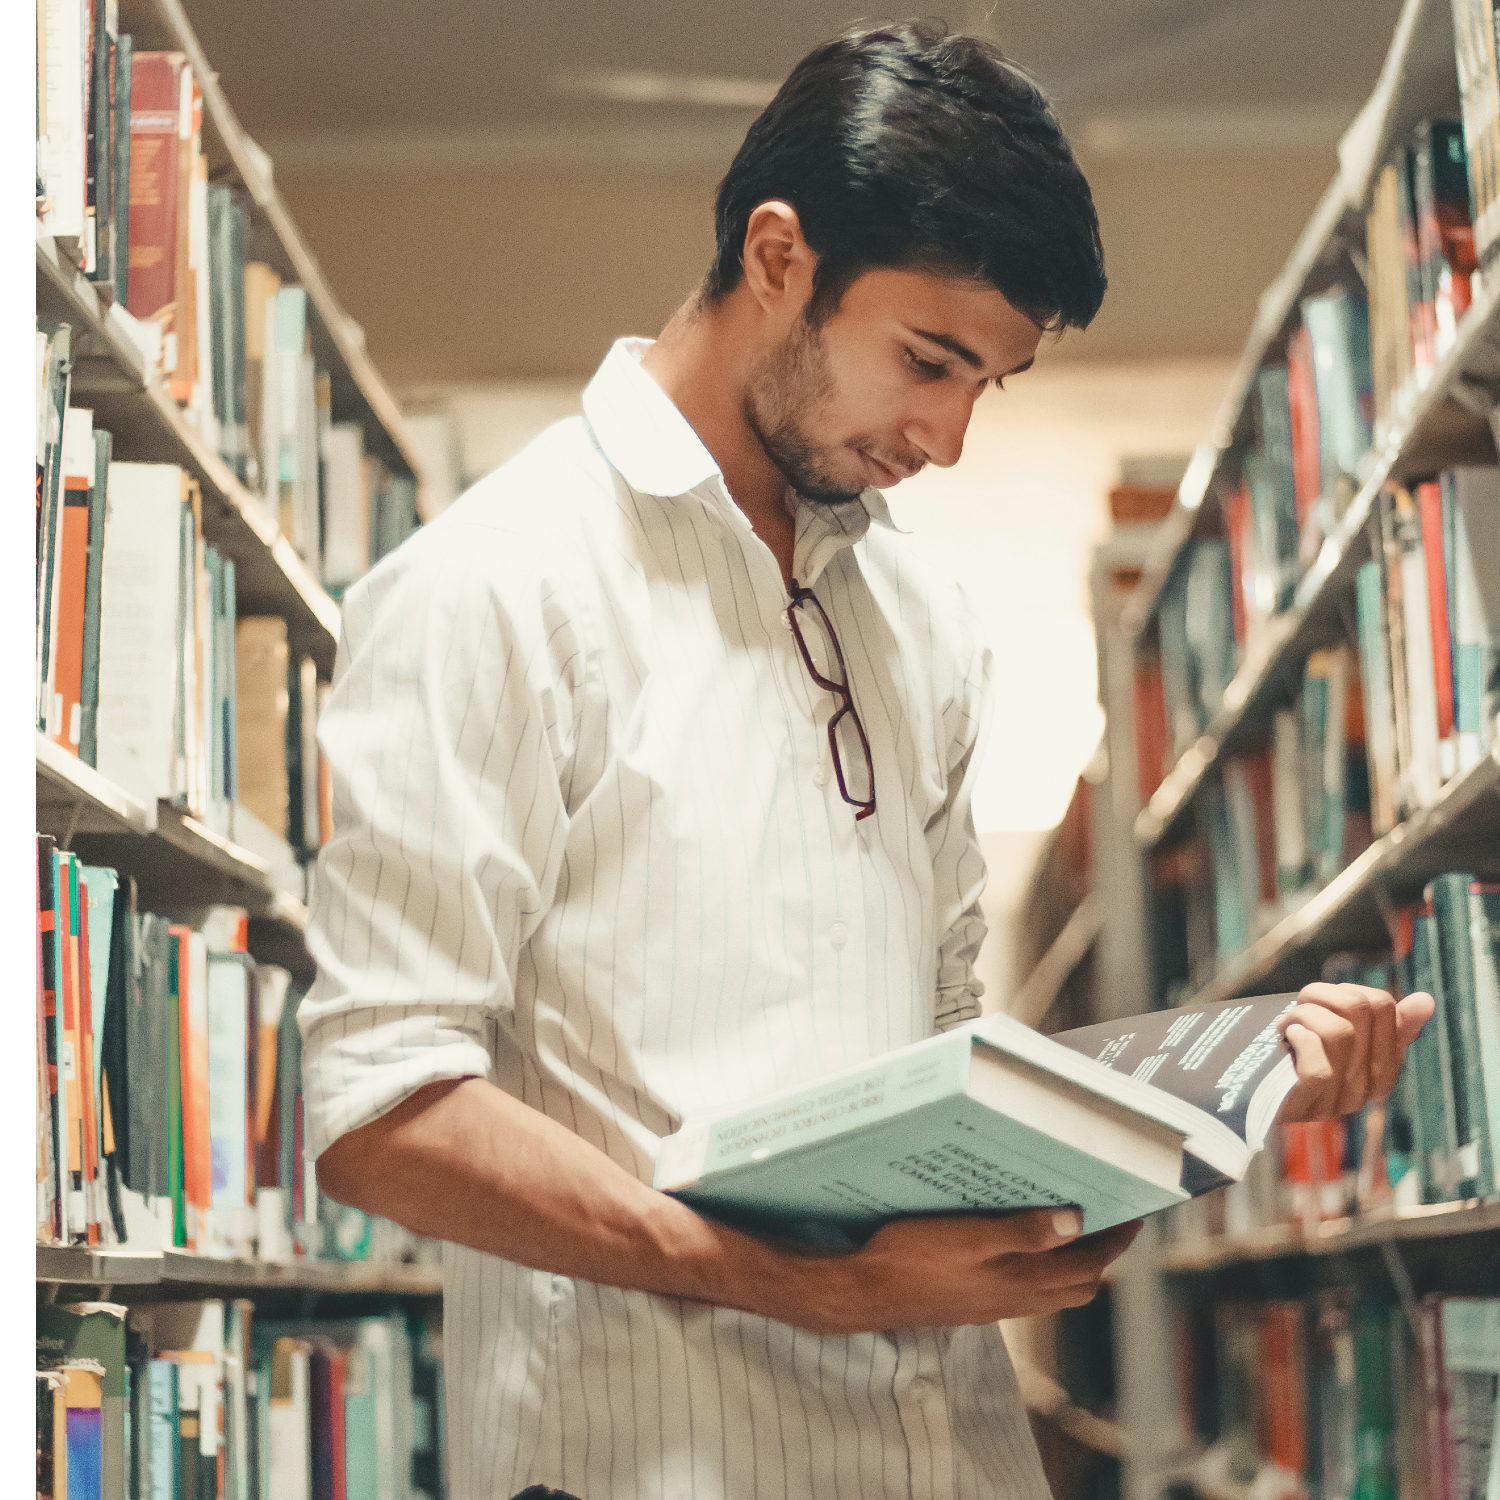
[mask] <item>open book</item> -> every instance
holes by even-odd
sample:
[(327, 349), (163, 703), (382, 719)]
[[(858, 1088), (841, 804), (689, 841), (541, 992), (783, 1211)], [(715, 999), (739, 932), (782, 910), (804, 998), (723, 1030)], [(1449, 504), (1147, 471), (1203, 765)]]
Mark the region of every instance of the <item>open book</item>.
[(1068, 1204), (1083, 1209), (1085, 1233), (1134, 1219), (1241, 1178), (1295, 1081), (1295, 1066), (1276, 1025), (1299, 997), (1283, 994), (1147, 1014), (1046, 1037), (1005, 1015), (991, 1016), (743, 1108), (690, 1119), (661, 1145), (654, 1184), (711, 1217), (758, 1233), (833, 1246), (858, 1244), (891, 1219), (920, 1214), (985, 1213)]

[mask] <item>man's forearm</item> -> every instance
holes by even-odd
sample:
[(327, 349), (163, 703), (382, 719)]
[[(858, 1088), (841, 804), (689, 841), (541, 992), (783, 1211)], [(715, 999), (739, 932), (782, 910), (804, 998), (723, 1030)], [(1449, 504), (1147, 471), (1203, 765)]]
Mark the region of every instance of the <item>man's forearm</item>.
[(452, 1241), (536, 1269), (630, 1289), (686, 1297), (762, 1313), (785, 1306), (803, 1260), (711, 1222), (642, 1183), (573, 1132), (481, 1079), (431, 1083), (383, 1117), (337, 1140), (317, 1161), (321, 1188), (338, 1200), (394, 1220), (417, 1233)]

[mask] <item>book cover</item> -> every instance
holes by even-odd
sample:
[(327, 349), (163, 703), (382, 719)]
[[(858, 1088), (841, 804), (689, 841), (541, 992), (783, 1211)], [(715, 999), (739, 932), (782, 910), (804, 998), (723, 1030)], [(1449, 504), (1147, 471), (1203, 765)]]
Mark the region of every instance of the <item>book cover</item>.
[(1453, 577), (1452, 608), (1455, 731), (1459, 770), (1474, 766), (1494, 742), (1497, 711), (1500, 707), (1500, 478), (1494, 468), (1463, 467), (1444, 472), (1440, 482), (1452, 516)]
[(173, 726), (178, 669), (177, 632), (184, 475), (175, 465), (112, 463), (101, 582), (97, 764), (100, 772), (149, 806), (172, 793)]
[(126, 307), (135, 318), (158, 323), (162, 331), (162, 373), (170, 382), (186, 360), (188, 294), (179, 247), (186, 237), (187, 202), (181, 167), (182, 139), (191, 135), (192, 79), (185, 55), (173, 52), (143, 51), (133, 54), (131, 82), (128, 243)]
[(116, 39), (114, 97), (115, 122), (113, 131), (112, 194), (113, 244), (112, 284), (113, 298), (122, 308), (127, 305), (129, 268), (129, 224), (131, 173), (131, 115), (133, 92), (133, 38), (126, 33)]
[(1360, 462), (1371, 444), (1373, 412), (1368, 313), (1363, 295), (1341, 290), (1306, 299), (1303, 305), (1304, 322), (1311, 344), (1319, 430), (1322, 497), (1333, 501), (1332, 519), (1339, 517), (1355, 491)]
[(246, 1162), (248, 1011), (249, 987), (247, 955), (217, 952), (207, 958), (206, 1004), (209, 1126), (213, 1233), (210, 1238), (217, 1249), (238, 1246), (248, 1254), (249, 1231)]
[[(103, 1500), (127, 1500), (125, 1346), (125, 1307), (105, 1302), (40, 1305), (36, 1315), (36, 1345), (38, 1369), (60, 1369), (70, 1364), (88, 1362), (96, 1367), (88, 1392), (87, 1410), (98, 1415), (82, 1419), (89, 1430), (89, 1461), (99, 1476), (92, 1491)], [(77, 1409), (70, 1398), (70, 1459), (72, 1455), (72, 1414)], [(75, 1483), (81, 1479), (78, 1470), (74, 1470)]]

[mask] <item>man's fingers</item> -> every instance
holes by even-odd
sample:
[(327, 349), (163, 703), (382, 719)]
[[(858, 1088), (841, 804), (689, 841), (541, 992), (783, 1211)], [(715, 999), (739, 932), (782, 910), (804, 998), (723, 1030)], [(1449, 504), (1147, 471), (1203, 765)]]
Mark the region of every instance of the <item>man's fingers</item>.
[(869, 1249), (902, 1254), (927, 1253), (974, 1262), (990, 1261), (1011, 1254), (1034, 1254), (1053, 1250), (1077, 1239), (1081, 1230), (1081, 1216), (1076, 1208), (1029, 1210), (996, 1216), (938, 1216), (900, 1220), (884, 1226), (869, 1242)]
[(1424, 992), (1417, 992), (1405, 997), (1396, 1004), (1399, 1037), (1402, 1047), (1409, 1047), (1425, 1024), (1435, 1012), (1435, 998)]
[(1141, 1227), (1140, 1221), (1133, 1221), (1044, 1252), (1012, 1255), (1002, 1263), (1010, 1275), (1019, 1273), (1038, 1286), (1053, 1289), (1074, 1285), (1089, 1279), (1097, 1280), (1110, 1263), (1122, 1255), (1134, 1240)]

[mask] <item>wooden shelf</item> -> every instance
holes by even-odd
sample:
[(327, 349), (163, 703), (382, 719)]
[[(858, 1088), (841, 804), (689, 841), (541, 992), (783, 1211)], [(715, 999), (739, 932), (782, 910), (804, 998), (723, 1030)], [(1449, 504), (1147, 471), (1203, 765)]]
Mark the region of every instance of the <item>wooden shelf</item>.
[(1415, 898), (1433, 876), (1453, 869), (1500, 873), (1500, 745), (1496, 751), (1446, 786), (1438, 802), (1422, 810), (1378, 840), (1303, 904), (1278, 919), (1191, 997), (1190, 1005), (1211, 1003), (1255, 990), (1269, 991), (1280, 983), (1296, 989), (1303, 981), (1298, 972), (1310, 951), (1386, 948), (1390, 941), (1381, 908)]
[(36, 1281), (73, 1286), (180, 1286), (250, 1294), (257, 1290), (286, 1290), (341, 1294), (442, 1295), (441, 1267), (423, 1264), (304, 1260), (282, 1263), (201, 1256), (182, 1251), (139, 1251), (36, 1245)]
[(275, 188), (272, 160), (240, 126), (179, 0), (122, 0), (119, 17), (120, 30), (132, 35), (136, 49), (161, 48), (185, 53), (203, 93), (203, 144), (212, 180), (232, 182), (243, 188), (248, 212), (246, 258), (269, 262), (286, 280), (307, 288), (310, 334), (316, 363), (331, 376), (334, 421), (359, 423), (364, 431), (366, 451), (382, 459), (390, 467), (417, 477), (421, 509), (421, 471), (397, 403), (366, 353), (363, 331), (344, 311)]
[(1500, 1233), (1500, 1202), (1468, 1201), (1434, 1205), (1359, 1218), (1335, 1220), (1303, 1228), (1297, 1224), (1271, 1226), (1244, 1236), (1214, 1236), (1198, 1242), (1165, 1247), (1158, 1259), (1158, 1268), (1168, 1271), (1207, 1271), (1242, 1263), (1306, 1256), (1332, 1256), (1367, 1247), (1463, 1235)]
[[(309, 916), (301, 898), (275, 884), (270, 866), (257, 855), (220, 836), (168, 802), (147, 807), (40, 733), (36, 734), (36, 826), (91, 862), (112, 866), (137, 878), (143, 909), (189, 911), (220, 903), (244, 906), (253, 917), (291, 931), (294, 952), (299, 951)], [(304, 954), (299, 967), (308, 967)]]
[(1494, 462), (1495, 454), (1486, 419), (1478, 413), (1500, 389), (1500, 278), (1498, 274), (1475, 300), (1453, 346), (1381, 450), (1367, 453), (1360, 489), (1299, 584), (1291, 608), (1270, 620), (1265, 641), (1238, 669), (1202, 736), (1178, 758), (1135, 821), (1135, 836), (1144, 847), (1153, 847), (1171, 830), (1211, 772), (1263, 722), (1269, 709), (1294, 696), (1308, 652), (1344, 638), (1348, 631), (1339, 607), (1349, 602), (1356, 570), (1369, 556), (1365, 530), (1381, 489), (1389, 479), (1408, 479), (1449, 462)]
[(312, 654), (323, 677), (330, 677), (340, 626), (340, 611), (293, 549), (262, 500), (250, 492), (190, 425), (179, 407), (147, 374), (143, 357), (131, 340), (123, 316), (102, 306), (92, 284), (56, 252), (50, 238), (37, 233), (37, 318), (43, 322), (68, 322), (74, 331), (72, 405), (94, 410), (96, 426), (112, 432), (116, 460), (175, 463), (194, 476), (203, 491), (204, 538), (235, 561), (239, 614), (275, 614), (286, 618), (292, 648)]

